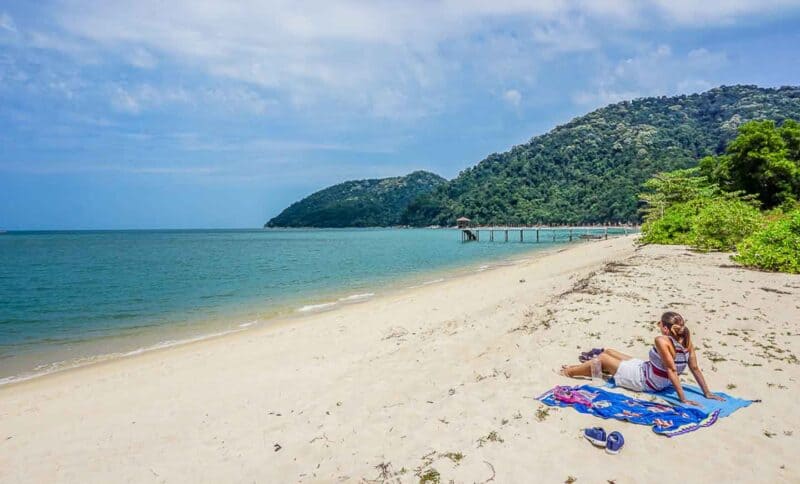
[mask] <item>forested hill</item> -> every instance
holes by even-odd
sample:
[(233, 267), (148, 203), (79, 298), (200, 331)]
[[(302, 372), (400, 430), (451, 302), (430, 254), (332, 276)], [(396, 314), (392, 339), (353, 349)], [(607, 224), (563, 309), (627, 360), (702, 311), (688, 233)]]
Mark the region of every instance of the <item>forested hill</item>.
[(656, 172), (695, 166), (699, 157), (722, 152), (727, 142), (736, 136), (737, 126), (748, 120), (766, 118), (780, 122), (787, 118), (800, 119), (800, 87), (766, 89), (753, 86), (718, 87), (702, 94), (645, 98), (613, 104), (573, 120), (502, 154), (492, 154), (475, 166), (464, 171), (456, 178), (413, 202), (403, 218), (403, 223), (421, 226), (433, 224), (452, 225), (458, 216), (466, 216), (478, 223), (534, 223), (630, 221), (637, 219), (637, 195), (643, 182)]
[(323, 189), (293, 204), (265, 224), (265, 227), (369, 227), (398, 225), (403, 214), (411, 201), (423, 194), (429, 193), (446, 182), (444, 178), (429, 172), (417, 171), (403, 177), (349, 181)]

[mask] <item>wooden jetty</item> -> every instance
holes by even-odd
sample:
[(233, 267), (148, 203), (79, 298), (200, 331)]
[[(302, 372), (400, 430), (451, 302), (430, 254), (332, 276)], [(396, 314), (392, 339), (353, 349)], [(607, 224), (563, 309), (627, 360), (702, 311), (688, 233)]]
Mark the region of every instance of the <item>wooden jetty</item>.
[(492, 242), (498, 241), (507, 242), (534, 242), (547, 241), (556, 242), (557, 240), (572, 241), (576, 238), (587, 240), (606, 239), (610, 236), (631, 234), (637, 229), (627, 226), (570, 226), (566, 227), (552, 226), (536, 226), (528, 227), (508, 226), (479, 227), (459, 228), (461, 235), (461, 242), (478, 242), (482, 240)]

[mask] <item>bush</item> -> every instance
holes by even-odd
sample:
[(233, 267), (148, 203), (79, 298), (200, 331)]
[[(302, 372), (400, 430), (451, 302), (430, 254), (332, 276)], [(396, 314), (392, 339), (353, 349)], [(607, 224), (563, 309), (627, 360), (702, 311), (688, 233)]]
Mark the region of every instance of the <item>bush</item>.
[(726, 251), (733, 251), (737, 244), (760, 227), (762, 222), (762, 217), (758, 209), (746, 201), (735, 199), (714, 198), (706, 201), (692, 221), (690, 244), (700, 250), (707, 251), (711, 250)]
[(770, 223), (765, 227), (743, 240), (737, 247), (738, 253), (733, 259), (746, 266), (768, 270), (800, 274), (800, 210), (795, 210), (786, 216)]
[(693, 222), (703, 204), (702, 200), (696, 199), (687, 202), (677, 203), (666, 208), (661, 216), (648, 221), (643, 224), (641, 242), (648, 244), (687, 245), (691, 243)]

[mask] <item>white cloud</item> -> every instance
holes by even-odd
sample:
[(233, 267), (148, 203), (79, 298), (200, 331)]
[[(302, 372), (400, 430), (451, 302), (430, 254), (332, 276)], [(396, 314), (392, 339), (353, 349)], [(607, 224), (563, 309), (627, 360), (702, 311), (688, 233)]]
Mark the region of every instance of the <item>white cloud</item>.
[(141, 109), (140, 101), (133, 95), (125, 89), (121, 87), (117, 87), (114, 91), (111, 98), (111, 103), (114, 108), (119, 111), (134, 114), (139, 113)]
[(120, 111), (134, 114), (138, 113), (145, 107), (159, 108), (171, 104), (183, 104), (192, 102), (192, 98), (188, 92), (181, 88), (158, 88), (148, 84), (142, 84), (132, 88), (120, 86), (115, 86), (112, 91), (111, 102), (113, 107)]
[(515, 108), (519, 107), (522, 100), (522, 94), (518, 90), (514, 89), (510, 89), (505, 91), (502, 96), (505, 102), (506, 102), (510, 105)]
[(138, 114), (144, 110), (165, 108), (169, 106), (180, 105), (204, 110), (213, 109), (235, 113), (264, 114), (275, 105), (275, 102), (248, 88), (223, 86), (210, 88), (192, 88), (161, 86), (157, 86), (147, 83), (143, 83), (129, 86), (125, 85), (114, 85), (110, 87), (109, 97), (111, 106), (117, 111), (132, 114)]
[(728, 57), (726, 53), (720, 51), (716, 52), (712, 52), (705, 48), (697, 48), (688, 52), (686, 61), (692, 68), (700, 68), (708, 70), (713, 70), (721, 68), (728, 63)]
[(774, 14), (784, 8), (797, 8), (797, 0), (707, 0), (703, 1), (689, 0), (656, 0), (652, 2), (659, 14), (674, 24), (695, 26), (712, 25), (722, 25), (735, 23), (739, 19), (753, 16)]
[(129, 60), (130, 64), (136, 67), (147, 69), (151, 69), (156, 66), (157, 62), (154, 56), (149, 52), (145, 49), (141, 48), (136, 48), (130, 55)]
[[(460, 0), (428, 1), (424, 0), (363, 2), (356, 0), (292, 2), (288, 0), (252, 1), (175, 0), (165, 3), (159, 0), (64, 0), (53, 5), (47, 16), (56, 22), (56, 28), (45, 32), (25, 31), (27, 45), (66, 53), (85, 63), (120, 61), (144, 70), (173, 65), (208, 83), (221, 83), (234, 92), (222, 93), (233, 101), (229, 105), (260, 113), (275, 111), (276, 104), (301, 112), (323, 111), (408, 120), (435, 114), (463, 94), (452, 86), (464, 78), (490, 92), (502, 92), (504, 86), (513, 85), (526, 89), (534, 84), (545, 63), (570, 55), (601, 51), (612, 42), (634, 38), (648, 31), (732, 23), (778, 12), (793, 7), (788, 0), (711, 0), (700, 4), (690, 0), (577, 0), (569, 3), (557, 0)], [(132, 114), (156, 107), (162, 102), (188, 102), (150, 97), (127, 87), (113, 95), (115, 109)], [(668, 51), (651, 53), (652, 60), (631, 57), (632, 66), (617, 66), (639, 78), (638, 84), (651, 85), (644, 63), (673, 55)], [(615, 92), (632, 92), (633, 88), (612, 85), (596, 86), (598, 98), (613, 98)], [(687, 62), (719, 63), (699, 50)], [(0, 14), (0, 28), (17, 29), (9, 14)], [(170, 86), (157, 89), (170, 92)]]
[(715, 74), (727, 64), (728, 58), (726, 52), (713, 52), (701, 47), (691, 50), (685, 54), (676, 54), (669, 45), (661, 44), (640, 51), (637, 55), (620, 60), (615, 63), (605, 62), (601, 73), (594, 80), (595, 88), (579, 91), (573, 95), (573, 102), (579, 105), (595, 107), (638, 97), (703, 91), (713, 86), (706, 77)]
[(8, 13), (2, 12), (4, 13), (0, 13), (0, 29), (2, 29), (15, 33), (17, 32), (17, 28), (15, 23), (12, 17)]
[(595, 49), (599, 47), (599, 39), (591, 31), (586, 24), (585, 18), (576, 16), (569, 16), (557, 20), (557, 21), (534, 27), (532, 33), (532, 38), (538, 45), (554, 54), (561, 54), (570, 52), (590, 50)]
[[(379, 117), (411, 118), (436, 112), (436, 103), (450, 95), (451, 80), (464, 73), (483, 77), (476, 82), (495, 83), (494, 89), (510, 80), (531, 83), (539, 63), (560, 53), (600, 49), (607, 29), (638, 30), (668, 25), (721, 22), (780, 9), (788, 2), (739, 0), (735, 2), (710, 1), (700, 5), (687, 1), (581, 0), (576, 2), (511, 0), (361, 2), (355, 0), (294, 2), (284, 0), (227, 2), (175, 0), (166, 4), (156, 0), (143, 0), (136, 3), (112, 1), (78, 2), (66, 0), (54, 14), (66, 31), (105, 50), (135, 53), (129, 62), (146, 68), (153, 65), (155, 57), (167, 58), (215, 76), (274, 91), (293, 106), (301, 108), (325, 103)], [(505, 56), (496, 42), (506, 43)], [(509, 74), (508, 63), (516, 66)]]

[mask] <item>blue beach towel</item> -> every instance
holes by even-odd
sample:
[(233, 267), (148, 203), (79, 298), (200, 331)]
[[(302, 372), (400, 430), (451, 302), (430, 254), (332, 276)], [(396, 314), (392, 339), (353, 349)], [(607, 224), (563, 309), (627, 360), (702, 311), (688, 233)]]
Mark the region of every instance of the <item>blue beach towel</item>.
[[(719, 417), (724, 417), (728, 416), (738, 409), (749, 406), (754, 400), (741, 399), (727, 394), (723, 392), (717, 392), (714, 394), (725, 398), (724, 402), (706, 398), (699, 387), (691, 385), (682, 385), (687, 399), (695, 401), (699, 403), (702, 407), (694, 407), (702, 410), (707, 413), (719, 411)], [(659, 397), (672, 404), (680, 406), (681, 402), (674, 388), (670, 386), (663, 390), (658, 392), (647, 392)], [(607, 382), (606, 386), (613, 388), (617, 386), (612, 378)]]
[(638, 399), (619, 393), (605, 390), (587, 385), (571, 387), (558, 386), (541, 395), (538, 400), (548, 405), (561, 407), (570, 406), (582, 413), (590, 414), (607, 419), (611, 418), (651, 426), (655, 433), (669, 437), (680, 435), (714, 424), (718, 418), (719, 410), (708, 413), (695, 408), (677, 407)]

